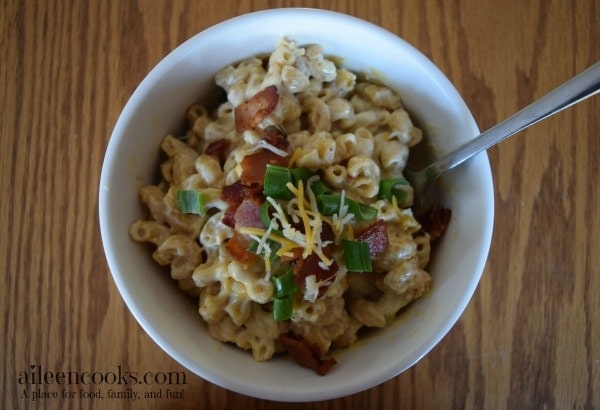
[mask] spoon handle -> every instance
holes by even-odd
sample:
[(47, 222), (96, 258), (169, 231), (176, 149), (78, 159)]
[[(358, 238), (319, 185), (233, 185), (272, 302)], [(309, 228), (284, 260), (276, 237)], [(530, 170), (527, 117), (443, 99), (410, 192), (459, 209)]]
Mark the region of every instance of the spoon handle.
[(544, 119), (574, 104), (599, 92), (600, 88), (600, 61), (596, 63), (587, 69), (551, 91), (541, 98), (486, 131), (466, 144), (451, 152), (427, 167), (430, 174), (437, 174), (455, 167), (476, 154), (486, 149)]

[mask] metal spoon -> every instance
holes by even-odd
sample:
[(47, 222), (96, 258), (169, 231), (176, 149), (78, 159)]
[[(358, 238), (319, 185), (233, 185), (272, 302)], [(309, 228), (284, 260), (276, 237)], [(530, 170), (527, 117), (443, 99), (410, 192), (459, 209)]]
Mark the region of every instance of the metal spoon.
[(441, 174), (459, 165), (468, 159), (509, 137), (550, 116), (568, 107), (593, 95), (600, 91), (600, 61), (556, 88), (530, 105), (491, 128), (469, 142), (447, 154), (424, 168), (420, 170), (413, 170), (408, 167), (404, 169), (404, 176), (411, 184), (414, 190), (414, 202), (413, 209), (416, 214), (423, 210), (427, 189)]

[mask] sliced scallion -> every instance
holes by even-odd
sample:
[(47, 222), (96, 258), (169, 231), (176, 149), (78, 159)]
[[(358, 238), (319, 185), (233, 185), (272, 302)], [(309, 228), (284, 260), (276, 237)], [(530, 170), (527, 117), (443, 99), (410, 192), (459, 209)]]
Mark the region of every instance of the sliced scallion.
[(293, 313), (293, 295), (289, 295), (284, 297), (273, 297), (273, 319), (276, 321), (282, 321), (287, 320), (291, 318)]
[[(317, 205), (320, 213), (326, 216), (330, 216), (335, 214), (339, 214), (341, 202), (341, 195), (324, 194), (317, 196)], [(377, 209), (365, 204), (346, 198), (344, 202), (348, 207), (348, 212), (354, 214), (358, 220), (368, 221), (374, 219), (377, 215)]]
[(288, 182), (292, 182), (292, 176), (289, 168), (270, 164), (267, 164), (264, 180), (263, 194), (266, 196), (277, 199), (288, 200), (292, 198), (292, 194), (286, 186)]
[(269, 227), (271, 223), (271, 209), (273, 208), (271, 204), (267, 201), (264, 202), (264, 203), (260, 205), (259, 209), (261, 222), (262, 222), (265, 228)]
[(330, 195), (331, 191), (329, 187), (323, 182), (321, 180), (317, 180), (311, 184), (311, 189), (315, 196), (316, 197), (320, 196), (321, 195)]
[[(260, 219), (266, 229), (271, 225), (272, 221), (272, 213), (273, 207), (271, 203), (266, 200), (259, 208)], [(273, 228), (271, 232), (276, 234), (282, 237), (285, 235), (279, 230)]]
[(293, 195), (286, 186), (289, 181), (295, 186), (298, 186), (299, 181), (302, 181), (305, 186), (307, 181), (313, 174), (309, 169), (301, 167), (302, 168), (290, 168), (269, 164), (268, 163), (265, 174), (263, 192), (265, 196), (269, 196), (275, 199), (289, 200), (289, 199), (293, 198)]
[(341, 195), (324, 194), (317, 196), (317, 206), (319, 211), (322, 215), (329, 216), (340, 213)]
[(306, 187), (306, 184), (307, 180), (314, 174), (308, 169), (303, 167), (299, 168), (292, 168), (291, 167), (290, 172), (294, 186), (297, 186), (299, 181), (303, 181), (303, 183)]
[(379, 199), (385, 199), (391, 201), (394, 196), (399, 206), (401, 206), (405, 204), (409, 198), (409, 194), (412, 189), (409, 183), (405, 178), (400, 177), (398, 178), (388, 179), (380, 181), (380, 186), (378, 196)]
[(181, 213), (188, 214), (193, 214), (204, 215), (205, 211), (203, 199), (201, 191), (195, 190), (179, 190), (177, 193), (178, 206)]
[[(270, 250), (270, 255), (269, 259), (271, 266), (275, 265), (281, 257), (277, 256), (277, 251), (280, 249), (281, 245), (277, 242), (270, 240), (266, 240)], [(253, 253), (258, 255), (258, 250), (259, 242), (253, 239), (249, 244), (247, 250)], [(260, 255), (265, 259), (264, 251)]]
[(293, 265), (290, 265), (284, 274), (280, 275), (275, 275), (271, 277), (271, 281), (274, 287), (273, 306), (273, 319), (276, 321), (283, 321), (291, 318), (293, 311), (293, 296), (297, 289), (297, 287), (294, 281), (293, 269)]
[(277, 251), (281, 248), (281, 244), (277, 242), (269, 240), (270, 249), (271, 249), (270, 257), (269, 259), (272, 266), (276, 264), (280, 259), (281, 258), (277, 255)]
[(345, 199), (348, 204), (348, 211), (356, 216), (358, 220), (369, 221), (377, 217), (377, 209), (365, 204), (361, 203), (351, 200)]
[(251, 240), (248, 246), (247, 250), (251, 252), (256, 254), (258, 249), (259, 243), (259, 242), (253, 239), (254, 240)]
[(370, 254), (369, 244), (366, 242), (344, 239), (342, 242), (345, 261), (348, 271), (357, 272), (372, 272), (372, 264)]
[(284, 274), (270, 277), (274, 287), (274, 296), (278, 297), (282, 297), (293, 294), (296, 291), (297, 287), (294, 281), (293, 269), (293, 265), (291, 265)]

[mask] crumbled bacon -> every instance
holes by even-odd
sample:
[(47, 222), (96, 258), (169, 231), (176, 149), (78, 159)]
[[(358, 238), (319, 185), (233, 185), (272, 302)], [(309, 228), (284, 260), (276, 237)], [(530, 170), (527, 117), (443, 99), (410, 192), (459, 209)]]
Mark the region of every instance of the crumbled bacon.
[(250, 242), (249, 237), (240, 234), (236, 234), (228, 240), (226, 246), (230, 254), (235, 260), (240, 261), (253, 261), (259, 257), (250, 251), (248, 249)]
[(445, 232), (450, 222), (452, 211), (449, 209), (443, 208), (436, 204), (435, 204), (417, 219), (422, 227), (422, 229), (430, 235), (430, 239), (433, 240), (440, 238)]
[(253, 129), (270, 114), (274, 111), (279, 101), (279, 95), (276, 86), (273, 85), (268, 87), (254, 95), (250, 100), (241, 104), (236, 107), (234, 112), (235, 116), (236, 131), (239, 133)]
[(254, 199), (244, 199), (237, 207), (234, 215), (235, 225), (240, 227), (261, 228), (265, 228), (260, 215), (260, 204)]
[(229, 205), (225, 212), (222, 220), (224, 224), (230, 227), (235, 227), (235, 220), (234, 216), (237, 208), (244, 198), (244, 190), (241, 182), (238, 181), (234, 183), (235, 184), (224, 186), (220, 194), (221, 199), (225, 201)]
[(331, 225), (327, 223), (323, 223), (321, 226), (321, 233), (320, 237), (323, 244), (324, 243), (329, 242), (329, 244), (324, 247), (324, 254), (329, 257), (332, 253), (335, 248), (334, 242), (335, 238), (335, 234), (333, 229)]
[(248, 186), (257, 184), (262, 187), (267, 164), (270, 164), (282, 166), (286, 166), (288, 162), (287, 159), (267, 150), (262, 149), (252, 154), (246, 155), (241, 162), (242, 172), (240, 178), (242, 184)]
[(230, 145), (230, 140), (226, 139), (220, 139), (212, 142), (207, 146), (204, 152), (208, 155), (214, 155), (218, 156), (221, 163), (225, 162), (227, 155), (227, 151)]
[(388, 237), (386, 225), (384, 221), (377, 221), (369, 226), (362, 232), (356, 235), (356, 240), (365, 242), (369, 244), (369, 248), (371, 257), (374, 257), (384, 252), (388, 246)]
[(221, 199), (228, 203), (228, 207), (224, 214), (223, 223), (231, 227), (235, 227), (236, 218), (235, 214), (238, 207), (244, 199), (251, 199), (258, 203), (264, 202), (263, 189), (264, 180), (267, 164), (271, 164), (283, 166), (287, 165), (288, 160), (270, 151), (261, 149), (255, 153), (246, 156), (242, 159), (241, 164), (242, 170), (240, 180), (231, 185), (225, 186), (221, 192)]
[(222, 220), (225, 225), (234, 228), (235, 226), (235, 214), (239, 205), (241, 204), (244, 199), (251, 199), (258, 203), (262, 203), (264, 199), (262, 195), (262, 186), (252, 185), (254, 186), (244, 186), (239, 180), (231, 185), (223, 186), (220, 197), (229, 205), (225, 212)]
[(314, 370), (319, 375), (324, 376), (338, 362), (333, 358), (322, 358), (320, 350), (316, 344), (310, 343), (302, 338), (291, 333), (280, 334), (277, 340), (281, 345), (292, 357), (300, 365)]
[(289, 142), (285, 136), (274, 126), (270, 126), (265, 129), (262, 136), (265, 141), (270, 144), (282, 150), (286, 150), (289, 146)]
[(235, 217), (234, 217), (237, 206), (238, 205), (229, 205), (225, 212), (224, 212), (222, 220), (223, 224), (232, 228), (236, 227), (235, 226)]
[[(297, 260), (294, 266), (294, 271), (295, 281), (298, 286), (304, 287), (306, 282), (306, 278), (311, 275), (314, 275), (317, 283), (324, 282), (331, 280), (334, 275), (338, 272), (339, 268), (335, 260), (327, 269), (323, 269), (319, 264), (321, 260), (317, 254), (311, 253), (305, 258), (301, 258)], [(324, 285), (319, 287), (318, 297), (323, 296), (327, 290), (328, 285)]]
[(240, 181), (238, 181), (230, 185), (224, 186), (221, 192), (221, 199), (222, 199), (229, 204), (235, 203), (239, 204), (244, 198), (244, 189)]

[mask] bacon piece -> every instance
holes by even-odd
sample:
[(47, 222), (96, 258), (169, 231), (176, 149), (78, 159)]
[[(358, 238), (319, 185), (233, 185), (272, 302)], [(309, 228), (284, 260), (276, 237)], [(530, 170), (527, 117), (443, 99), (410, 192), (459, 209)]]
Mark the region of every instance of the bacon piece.
[(332, 227), (327, 223), (323, 223), (321, 230), (321, 235), (320, 235), (322, 243), (327, 242), (331, 243), (323, 248), (323, 253), (328, 257), (332, 257), (333, 252), (335, 249), (335, 243), (334, 245), (335, 238), (335, 234)]
[(285, 136), (281, 134), (281, 132), (274, 126), (270, 126), (263, 131), (263, 139), (268, 143), (282, 150), (286, 150), (289, 146), (289, 142)]
[(224, 224), (230, 227), (235, 227), (235, 213), (239, 205), (243, 201), (244, 197), (244, 188), (240, 181), (233, 183), (235, 184), (224, 186), (220, 194), (221, 199), (225, 201), (229, 205), (224, 214), (222, 221)]
[(220, 198), (229, 204), (237, 203), (238, 205), (244, 198), (244, 188), (240, 181), (236, 181), (236, 182), (230, 185), (224, 186), (222, 190), (221, 190)]
[(262, 203), (266, 200), (265, 199), (263, 192), (263, 185), (261, 184), (254, 184), (249, 186), (243, 185), (244, 198), (250, 198), (254, 199), (258, 201), (258, 203)]
[(265, 200), (262, 194), (262, 187), (258, 186), (244, 186), (240, 181), (236, 181), (234, 184), (223, 187), (220, 197), (229, 205), (225, 212), (222, 221), (226, 225), (233, 228), (235, 227), (235, 214), (238, 207), (244, 199), (251, 199), (257, 203), (261, 203)]
[(235, 225), (237, 226), (255, 228), (266, 228), (261, 220), (259, 204), (255, 199), (244, 199), (237, 207), (234, 215)]
[(438, 204), (435, 204), (417, 219), (421, 225), (423, 230), (429, 234), (431, 240), (435, 240), (443, 236), (450, 222), (452, 213), (450, 209), (440, 207)]
[(333, 358), (322, 358), (319, 347), (315, 344), (308, 342), (302, 338), (291, 333), (280, 334), (277, 340), (281, 345), (292, 357), (300, 365), (314, 370), (319, 376), (323, 376), (338, 362)]
[(227, 151), (230, 145), (230, 140), (226, 139), (220, 139), (212, 142), (208, 145), (204, 152), (208, 155), (214, 155), (218, 156), (220, 161), (223, 163), (226, 159), (227, 155)]
[[(335, 261), (329, 266), (327, 270), (319, 266), (320, 259), (318, 255), (314, 253), (312, 253), (305, 258), (301, 258), (295, 262), (294, 269), (295, 282), (298, 286), (305, 287), (306, 278), (311, 275), (315, 275), (316, 283), (325, 282), (330, 279), (338, 272), (339, 268)], [(329, 286), (320, 286), (318, 296), (319, 297), (323, 296)]]
[(279, 101), (279, 95), (277, 91), (277, 87), (273, 85), (268, 87), (254, 95), (250, 100), (237, 106), (234, 111), (235, 117), (236, 131), (240, 133), (254, 128), (271, 113), (274, 111)]
[(356, 240), (368, 243), (371, 257), (374, 257), (384, 252), (387, 248), (389, 243), (386, 225), (384, 221), (377, 221), (369, 226), (362, 232), (355, 237)]
[(288, 161), (287, 159), (267, 150), (262, 149), (254, 153), (244, 157), (241, 162), (242, 172), (240, 178), (242, 184), (249, 186), (257, 184), (262, 187), (264, 183), (264, 178), (267, 164), (270, 164), (282, 166), (287, 166)]
[(237, 206), (234, 206), (230, 205), (225, 211), (223, 215), (222, 220), (223, 224), (232, 228), (235, 228), (235, 219), (234, 217)]
[(244, 235), (236, 234), (228, 240), (226, 246), (231, 256), (238, 261), (253, 261), (259, 257), (257, 255), (248, 250), (250, 243), (250, 238)]

